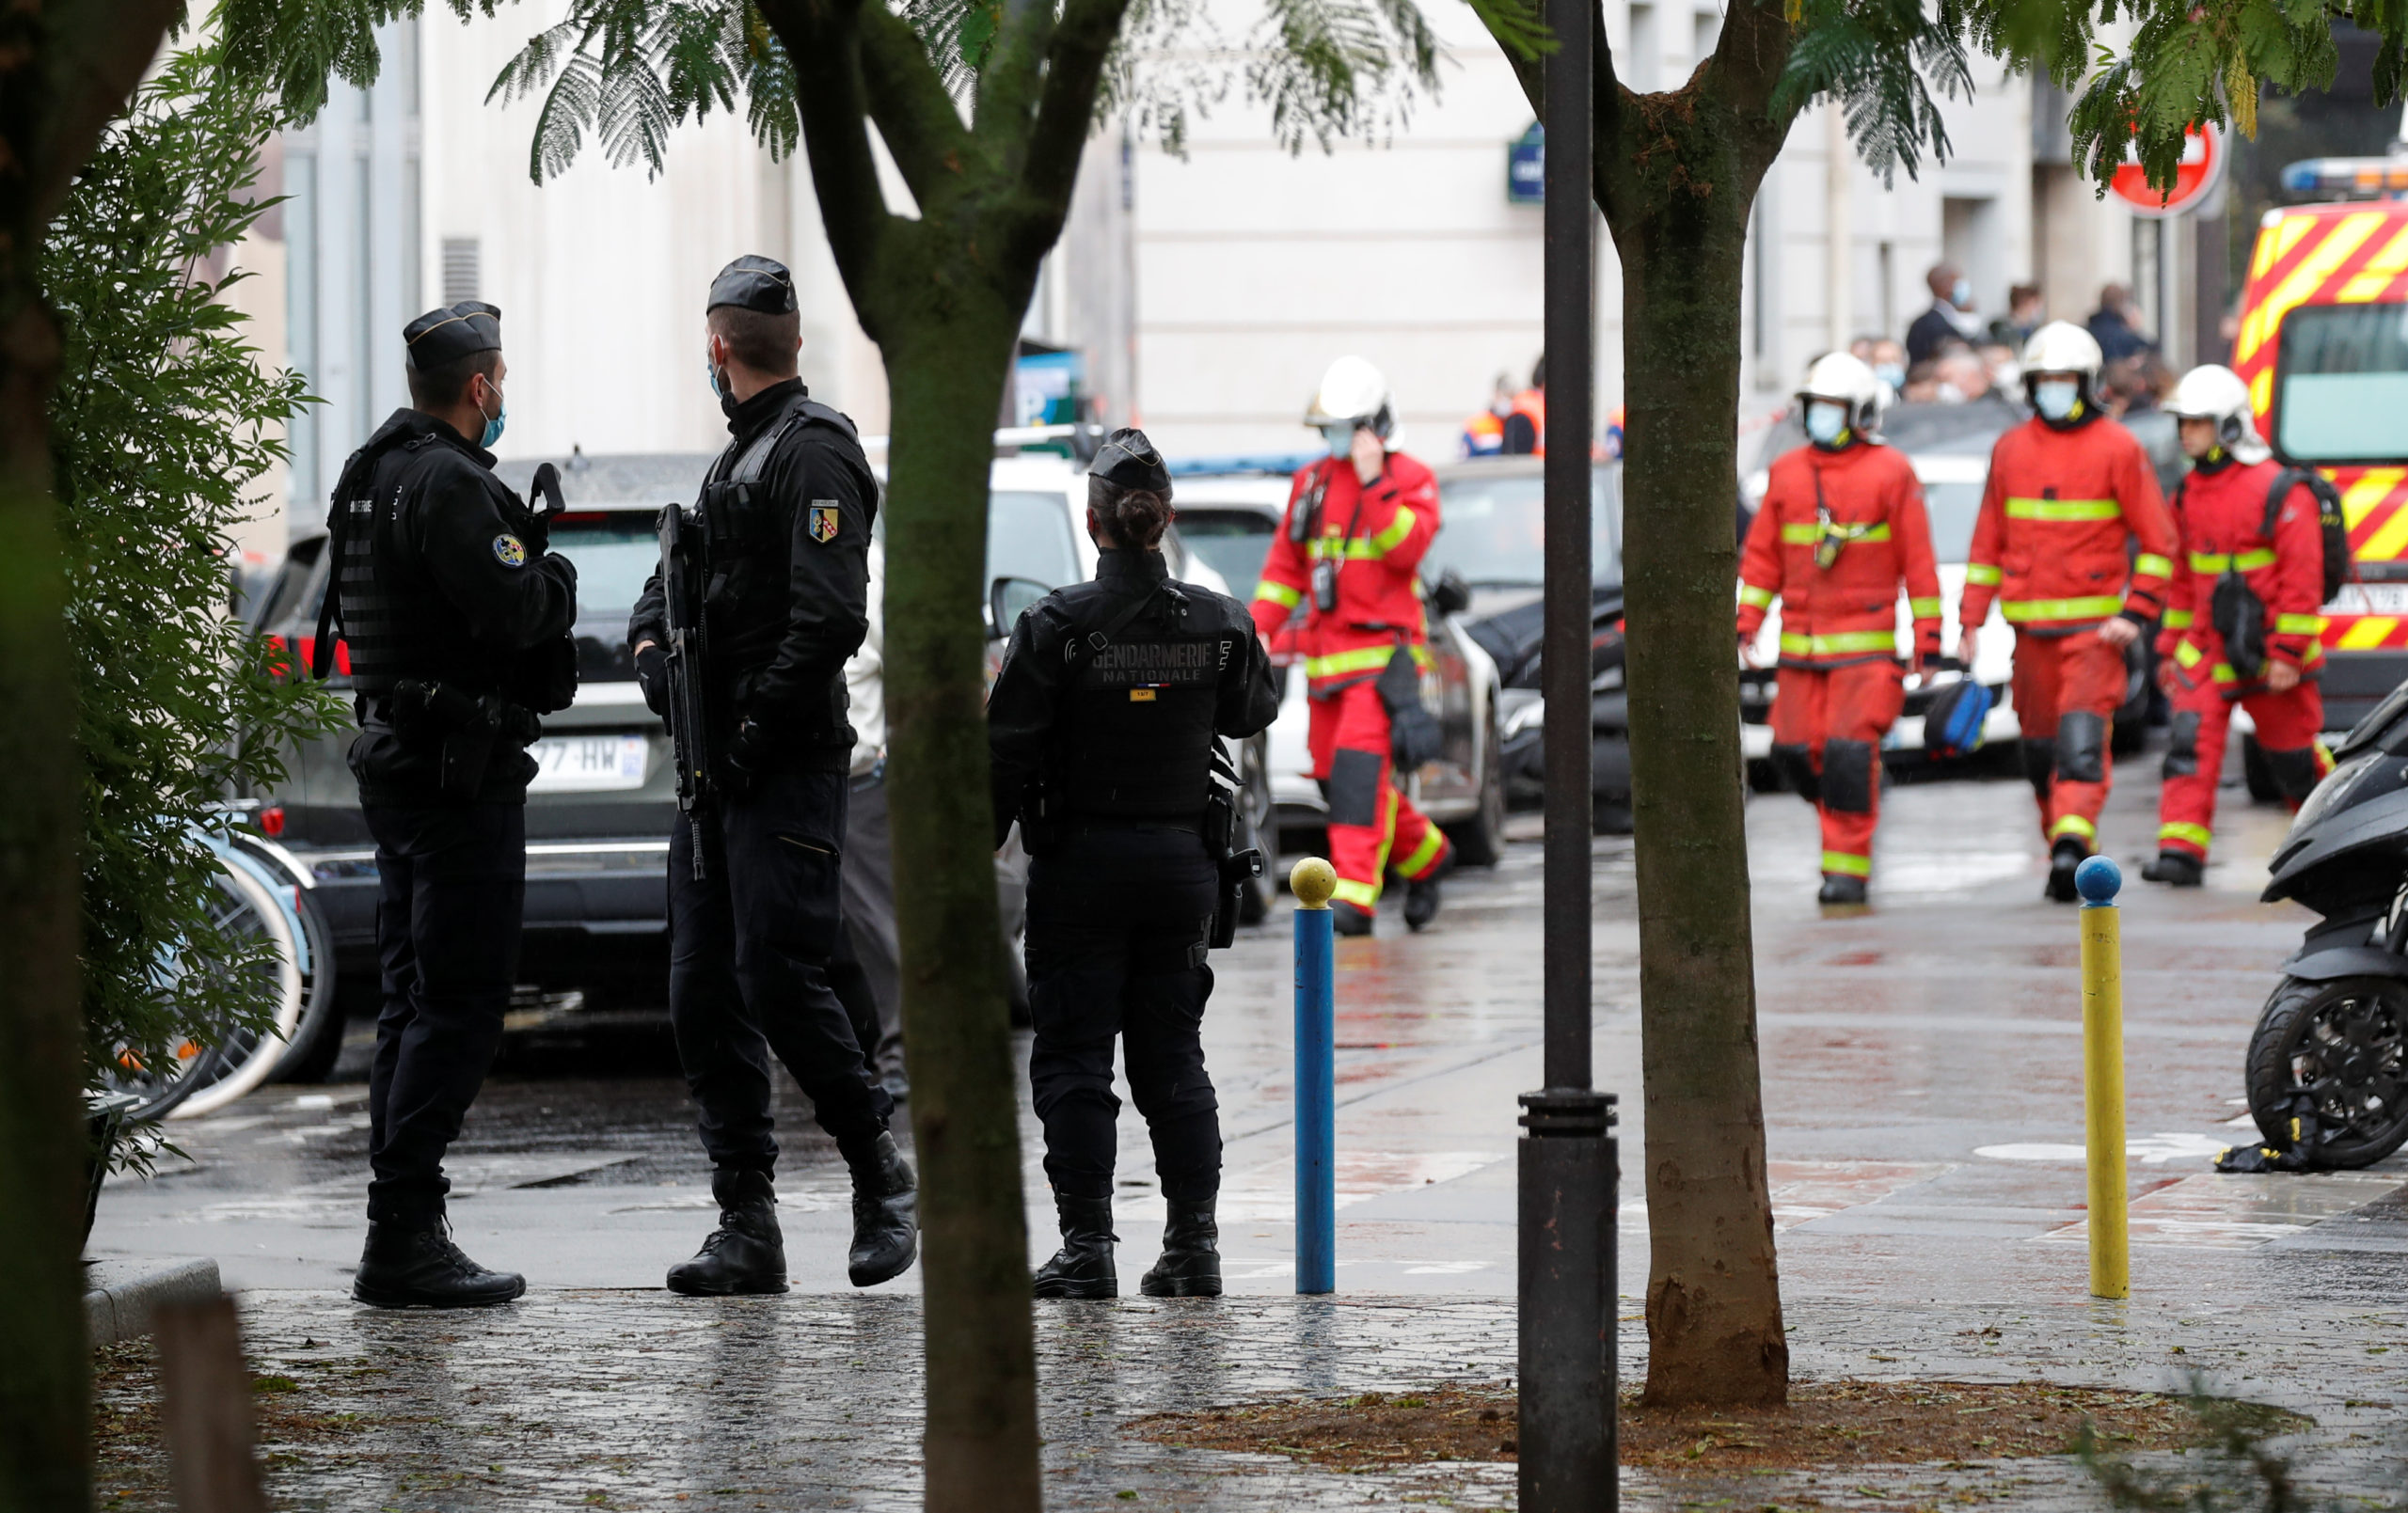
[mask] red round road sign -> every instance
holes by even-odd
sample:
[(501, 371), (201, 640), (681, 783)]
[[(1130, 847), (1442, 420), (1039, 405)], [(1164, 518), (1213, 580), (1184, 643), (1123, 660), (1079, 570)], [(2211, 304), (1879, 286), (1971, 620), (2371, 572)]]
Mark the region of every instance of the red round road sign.
[(2203, 129), (2194, 127), (2186, 132), (2183, 151), (2171, 190), (2163, 194), (2147, 183), (2141, 163), (2128, 149), (2126, 160), (2115, 168), (2109, 188), (2135, 215), (2161, 217), (2186, 213), (2196, 209), (2221, 178), (2228, 152), (2223, 129), (2211, 124)]

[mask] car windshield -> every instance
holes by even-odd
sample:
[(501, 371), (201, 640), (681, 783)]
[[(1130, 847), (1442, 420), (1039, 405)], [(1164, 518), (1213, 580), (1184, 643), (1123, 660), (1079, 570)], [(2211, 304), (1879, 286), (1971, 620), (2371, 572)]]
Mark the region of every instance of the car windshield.
[(987, 538), (987, 581), (1006, 577), (1025, 578), (1054, 588), (1079, 581), (1084, 577), (1064, 499), (1061, 494), (998, 491), (990, 494)]
[(658, 564), (659, 549), (654, 516), (647, 512), (615, 512), (566, 514), (555, 523), (550, 529), (550, 545), (573, 562), (578, 574), (578, 612), (580, 619), (624, 618), (632, 611), (645, 583)]
[[(1471, 587), (1537, 587), (1545, 583), (1544, 477), (1532, 472), (1499, 476), (1462, 475), (1441, 485), (1442, 526), (1424, 560), (1423, 576), (1434, 581), (1443, 572), (1453, 570)], [(1607, 468), (1592, 472), (1592, 580), (1602, 584), (1620, 583), (1616, 475)]]
[(1178, 531), (1188, 551), (1212, 568), (1229, 585), (1231, 593), (1249, 598), (1259, 580), (1276, 523), (1269, 514), (1250, 510), (1183, 509), (1179, 512)]
[(2389, 462), (2408, 454), (2400, 418), (2408, 413), (2408, 303), (2300, 307), (2284, 319), (2279, 349), (2276, 447), (2287, 458), (2305, 463), (2337, 464)]
[(1925, 482), (1924, 489), (1936, 561), (1961, 564), (1969, 559), (1971, 541), (1984, 488), (1982, 481), (1966, 481)]

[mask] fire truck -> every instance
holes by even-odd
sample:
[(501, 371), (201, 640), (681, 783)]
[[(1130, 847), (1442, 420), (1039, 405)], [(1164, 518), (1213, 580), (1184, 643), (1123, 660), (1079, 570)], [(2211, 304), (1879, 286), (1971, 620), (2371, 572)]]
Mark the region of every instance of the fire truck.
[(2293, 195), (2326, 197), (2326, 201), (2273, 208), (2262, 218), (2244, 288), (2232, 367), (2249, 384), (2258, 428), (2280, 459), (2322, 470), (2341, 493), (2355, 568), (2335, 600), (2323, 607), (2327, 726), (2347, 730), (2408, 677), (2408, 151), (2387, 158), (2311, 160), (2286, 167), (2283, 186)]

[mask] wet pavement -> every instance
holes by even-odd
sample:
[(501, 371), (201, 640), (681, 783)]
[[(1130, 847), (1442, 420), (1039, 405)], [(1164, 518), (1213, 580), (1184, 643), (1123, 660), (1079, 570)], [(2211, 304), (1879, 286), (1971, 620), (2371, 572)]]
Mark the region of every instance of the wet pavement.
[[(2027, 790), (2009, 780), (1913, 784), (1887, 794), (1871, 908), (1843, 919), (1815, 910), (1812, 812), (1785, 795), (1751, 803), (1761, 1032), (1774, 1196), (1794, 1359), (1800, 1374), (2025, 1379), (2164, 1389), (2195, 1368), (2219, 1386), (2311, 1414), (2316, 1474), (2360, 1490), (2408, 1486), (2408, 1153), (2358, 1174), (2217, 1176), (2214, 1151), (2252, 1137), (2239, 1092), (2247, 1032), (2308, 915), (2254, 898), (2284, 817), (2229, 789), (2208, 888), (2178, 894), (2136, 881), (2154, 835), (2155, 760), (2131, 764), (2101, 829), (2130, 875), (2123, 928), (2134, 1253), (2131, 1303), (2086, 1298), (2075, 911), (2039, 899), (2045, 864)], [(657, 1290), (710, 1224), (706, 1173), (664, 1037), (637, 1034), (611, 1055), (522, 1042), (474, 1110), (452, 1162), (457, 1237), (479, 1259), (528, 1272), (530, 1298), (490, 1316), (374, 1315), (344, 1301), (365, 1187), (364, 1087), (277, 1088), (173, 1132), (192, 1158), (105, 1192), (92, 1249), (110, 1255), (212, 1255), (246, 1297), (254, 1344), (314, 1396), (370, 1426), (277, 1472), (278, 1504), (294, 1507), (654, 1505), (725, 1493), (738, 1506), (904, 1506), (915, 1502), (916, 1273), (860, 1295), (843, 1278), (844, 1169), (788, 1088), (780, 1193), (795, 1296), (698, 1304)], [(1510, 1504), (1510, 1466), (1342, 1477), (1149, 1445), (1117, 1432), (1133, 1414), (1275, 1393), (1330, 1394), (1512, 1374), (1514, 1095), (1539, 1080), (1539, 846), (1525, 843), (1493, 873), (1462, 875), (1435, 928), (1339, 942), (1339, 1299), (1291, 1299), (1290, 969), (1284, 915), (1221, 955), (1206, 1032), (1228, 1138), (1223, 1234), (1232, 1301), (1041, 1307), (1048, 1466), (1056, 1505), (1315, 1506), (1443, 1497), (1477, 1506)], [(2099, 1505), (2069, 1466), (2026, 1462), (1819, 1484), (1808, 1475), (1730, 1488), (1633, 1480), (1633, 1504), (1930, 1501), (1971, 1489), (2020, 1506)], [(1601, 1086), (1623, 1095), (1624, 1169), (1640, 1171), (1635, 902), (1627, 841), (1600, 837), (1596, 850), (1596, 1064)], [(1162, 1215), (1141, 1126), (1124, 1114), (1118, 1219), (1125, 1275), (1150, 1262)], [(1635, 1381), (1644, 1352), (1645, 1214), (1634, 1180), (1623, 1192), (1624, 1348)], [(1044, 1191), (1022, 1094), (1029, 1193)], [(1032, 1204), (1033, 1248), (1051, 1251), (1051, 1212)]]

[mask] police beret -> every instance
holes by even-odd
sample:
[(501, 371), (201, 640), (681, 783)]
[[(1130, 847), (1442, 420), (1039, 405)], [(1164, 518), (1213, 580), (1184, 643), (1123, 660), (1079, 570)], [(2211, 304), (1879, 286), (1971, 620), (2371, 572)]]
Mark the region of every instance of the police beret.
[(1173, 484), (1163, 458), (1141, 429), (1121, 427), (1109, 434), (1086, 471), (1118, 487), (1148, 490), (1168, 497)]
[(406, 324), (404, 333), (409, 366), (421, 370), (440, 367), (475, 353), (501, 348), (498, 307), (487, 303), (469, 301), (429, 311)]
[(775, 260), (756, 255), (744, 255), (728, 263), (711, 282), (705, 311), (729, 305), (769, 315), (794, 313), (798, 307), (791, 272)]

